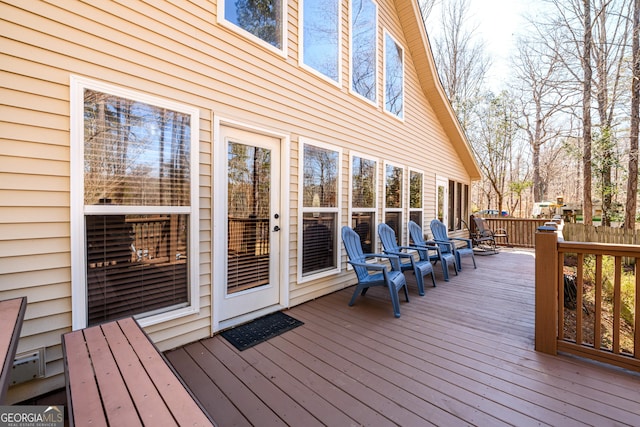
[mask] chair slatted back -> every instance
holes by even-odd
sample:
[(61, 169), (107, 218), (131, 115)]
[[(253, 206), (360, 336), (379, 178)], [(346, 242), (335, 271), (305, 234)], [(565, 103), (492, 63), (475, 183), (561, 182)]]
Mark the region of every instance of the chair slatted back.
[[(343, 226), (342, 231), (341, 229), (343, 243), (350, 261), (359, 262), (365, 262), (366, 260), (363, 252), (359, 235), (351, 228), (347, 226)], [(369, 274), (366, 268), (361, 266), (357, 266), (353, 266), (358, 280), (364, 280)]]
[[(430, 226), (431, 232), (434, 236), (434, 240), (441, 242), (449, 242), (450, 240), (447, 233), (447, 229), (444, 223), (437, 219), (431, 220)], [(442, 253), (447, 253), (452, 251), (449, 245), (441, 245), (440, 249)]]
[(396, 252), (400, 252), (401, 250), (398, 245), (395, 233), (393, 229), (383, 222), (378, 225), (378, 233), (385, 251)]

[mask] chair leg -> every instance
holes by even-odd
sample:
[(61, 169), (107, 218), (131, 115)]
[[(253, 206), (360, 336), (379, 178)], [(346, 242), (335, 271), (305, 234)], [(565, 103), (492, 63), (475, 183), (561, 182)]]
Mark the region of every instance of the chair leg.
[(409, 300), (408, 287), (406, 283), (403, 285), (405, 296), (406, 303), (407, 302), (409, 302)]
[(449, 280), (448, 265), (447, 261), (443, 260), (441, 263), (443, 272), (443, 275), (446, 282), (450, 281)]
[[(395, 317), (398, 318), (400, 317), (400, 307), (399, 303), (398, 290), (394, 287), (396, 286), (388, 286), (390, 293), (390, 297), (391, 297), (394, 314)], [(406, 289), (406, 284), (405, 287), (405, 293), (407, 292)], [(408, 299), (408, 294), (407, 297)]]
[(457, 277), (458, 274), (459, 269), (460, 271), (459, 262), (457, 260), (457, 259), (454, 255), (453, 263), (454, 265), (454, 269), (453, 269)]
[(433, 287), (436, 287), (435, 274), (436, 273), (432, 270), (430, 274), (431, 274), (432, 284), (433, 282)]
[(459, 252), (456, 252), (455, 255), (456, 261), (457, 267), (456, 265), (457, 271), (462, 271), (462, 267), (461, 258)]
[(424, 280), (421, 272), (417, 267), (414, 271), (414, 275), (416, 279), (418, 290), (418, 292), (420, 296), (424, 296), (425, 295), (424, 286)]
[(351, 306), (353, 306), (357, 297), (359, 293), (363, 296), (366, 292), (368, 288), (367, 287), (357, 286), (348, 305)]

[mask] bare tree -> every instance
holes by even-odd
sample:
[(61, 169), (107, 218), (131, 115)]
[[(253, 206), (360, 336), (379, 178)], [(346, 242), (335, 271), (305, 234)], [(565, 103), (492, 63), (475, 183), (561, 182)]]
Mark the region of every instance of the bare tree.
[(547, 198), (546, 192), (547, 180), (542, 177), (540, 160), (542, 146), (550, 141), (557, 140), (561, 133), (559, 126), (555, 125), (554, 118), (566, 108), (568, 95), (558, 83), (558, 76), (562, 61), (560, 57), (561, 53), (558, 47), (559, 40), (555, 37), (542, 36), (539, 32), (536, 37), (530, 37), (519, 41), (516, 63), (516, 75), (521, 95), (521, 127), (527, 136), (527, 140), (532, 150), (533, 184), (534, 201), (539, 202)]
[[(489, 185), (492, 192), (496, 194), (497, 210), (502, 211), (505, 197), (510, 189), (509, 182), (512, 159), (513, 144), (518, 130), (513, 100), (506, 91), (497, 96), (488, 94), (482, 103), (474, 111), (475, 115), (474, 120), (477, 124), (473, 131), (472, 148), (479, 162), (484, 178)], [(488, 203), (490, 203), (490, 195), (487, 191)]]
[(423, 20), (425, 20), (426, 21), (432, 12), (434, 7), (441, 2), (438, 0), (420, 0), (419, 5), (421, 13)]
[(638, 137), (640, 121), (640, 0), (634, 0), (633, 19), (632, 64), (631, 93), (631, 109), (629, 144), (628, 177), (624, 227), (627, 229), (634, 229), (637, 204), (638, 168)]
[(624, 75), (623, 71), (627, 47), (630, 22), (627, 18), (629, 14), (629, 6), (627, 0), (595, 0), (592, 49), (595, 68), (595, 74), (593, 81), (599, 121), (597, 125), (599, 129), (596, 140), (594, 161), (593, 165), (596, 169), (598, 181), (598, 188), (602, 201), (603, 208), (602, 225), (609, 226), (614, 209), (612, 205), (613, 196), (617, 193), (616, 183), (612, 181), (612, 172), (619, 162), (619, 158), (616, 154), (616, 135), (615, 128), (619, 120), (614, 116), (623, 92), (621, 82)]
[[(490, 64), (489, 60), (485, 52), (484, 42), (477, 35), (477, 27), (473, 27), (468, 21), (469, 9), (469, 0), (452, 0), (445, 2), (441, 2), (441, 18), (438, 23), (440, 28), (434, 28), (433, 34), (434, 56), (438, 68), (438, 72), (446, 93), (462, 125), (467, 131), (472, 110), (481, 91), (485, 76)], [(422, 1), (423, 18), (427, 18), (438, 1)]]
[(591, 189), (592, 185), (591, 156), (592, 143), (591, 114), (591, 83), (592, 79), (591, 56), (592, 37), (591, 14), (591, 9), (590, 0), (583, 0), (583, 39), (581, 60), (583, 72), (583, 97), (582, 101), (583, 137), (583, 171), (584, 175), (583, 190), (583, 222), (588, 225), (592, 223), (592, 200)]
[(545, 0), (550, 7), (550, 13), (537, 23), (537, 28), (539, 33), (547, 31), (558, 35), (560, 43), (549, 46), (549, 52), (558, 49), (560, 53), (559, 58), (568, 77), (564, 82), (564, 90), (579, 97), (580, 111), (575, 114), (580, 117), (582, 132), (582, 161), (583, 183), (582, 199), (583, 205), (583, 217), (586, 224), (592, 224), (592, 128), (591, 111), (592, 89), (592, 23), (591, 0)]

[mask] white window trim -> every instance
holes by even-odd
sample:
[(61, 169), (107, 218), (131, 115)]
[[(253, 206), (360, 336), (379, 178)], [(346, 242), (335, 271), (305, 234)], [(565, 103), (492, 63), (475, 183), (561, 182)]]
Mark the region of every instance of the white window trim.
[(276, 47), (256, 36), (250, 32), (231, 22), (225, 19), (225, 0), (218, 0), (217, 5), (217, 23), (226, 28), (254, 42), (260, 46), (284, 58), (287, 58), (288, 40), (288, 19), (288, 0), (282, 0), (282, 14), (281, 18), (282, 22), (282, 50)]
[[(378, 74), (379, 76), (380, 55), (378, 31), (379, 27), (378, 23), (379, 19), (378, 9), (378, 5), (375, 0), (371, 0), (375, 7), (375, 31), (376, 35), (375, 40), (375, 49), (376, 55), (375, 59), (376, 79), (375, 85), (376, 89), (375, 99), (371, 100), (352, 89), (353, 69), (353, 59), (351, 55), (353, 51), (353, 36), (350, 37), (349, 46), (350, 50), (349, 63), (349, 92), (358, 98), (361, 99), (375, 107), (378, 107), (380, 97), (379, 92), (379, 87), (378, 83), (379, 81)], [(349, 0), (349, 34), (353, 35), (353, 29), (351, 0)]]
[[(407, 215), (408, 210), (407, 207), (407, 196), (408, 192), (407, 185), (408, 187), (407, 168), (403, 165), (398, 164), (391, 162), (385, 161), (382, 174), (383, 177), (382, 182), (382, 198), (383, 196), (382, 208), (383, 214), (382, 221), (386, 223), (386, 216), (387, 212), (398, 212), (402, 213), (403, 225), (398, 229), (402, 230), (400, 245), (403, 245), (406, 240), (407, 231), (405, 229), (408, 222)], [(403, 187), (401, 197), (401, 208), (386, 208), (386, 172), (387, 166), (390, 166), (402, 169), (403, 176), (402, 177), (402, 183)]]
[(105, 214), (117, 212), (122, 213), (151, 214), (160, 211), (155, 207), (84, 206), (84, 89), (90, 89), (172, 110), (190, 115), (192, 119), (190, 165), (191, 180), (190, 185), (190, 207), (173, 207), (169, 209), (161, 208), (162, 212), (181, 213), (189, 213), (189, 304), (185, 307), (138, 319), (142, 327), (163, 322), (199, 312), (199, 162), (199, 110), (193, 107), (94, 80), (72, 75), (70, 79), (70, 130), (71, 152), (70, 161), (71, 181), (70, 185), (71, 197), (71, 260), (72, 300), (72, 329), (77, 330), (87, 326), (86, 244), (84, 226), (84, 214)]
[[(343, 152), (341, 148), (309, 138), (300, 136), (298, 144), (299, 149), (298, 164), (298, 225), (297, 234), (298, 238), (297, 253), (297, 283), (301, 284), (325, 277), (337, 274), (341, 271), (341, 261), (342, 243), (340, 235), (342, 204), (342, 166)], [(338, 156), (337, 187), (338, 185), (337, 202), (337, 207), (333, 208), (321, 207), (303, 207), (303, 200), (304, 172), (304, 149), (305, 145), (309, 145), (320, 148), (337, 152)], [(336, 268), (303, 276), (302, 271), (303, 241), (302, 242), (303, 230), (303, 214), (308, 212), (327, 212), (336, 213), (336, 228), (334, 236), (334, 240), (336, 243)]]
[(324, 74), (318, 70), (308, 65), (304, 61), (304, 0), (300, 0), (299, 5), (299, 14), (298, 18), (299, 26), (298, 37), (299, 41), (298, 58), (299, 66), (304, 69), (333, 85), (339, 88), (342, 86), (342, 8), (342, 4), (340, 0), (338, 0), (338, 21), (339, 25), (338, 30), (338, 79), (337, 81)]
[[(379, 190), (380, 161), (378, 158), (357, 152), (350, 152), (349, 159), (349, 194), (348, 223), (351, 228), (352, 213), (357, 212), (373, 212), (377, 217), (379, 214)], [(358, 157), (364, 159), (374, 161), (376, 162), (376, 166), (374, 187), (376, 192), (375, 202), (373, 208), (353, 208), (353, 157)], [(373, 248), (378, 248), (379, 241), (377, 233), (377, 223), (371, 224), (372, 228), (371, 232), (373, 239), (372, 252), (376, 252)], [(347, 268), (352, 268), (350, 264), (347, 264)], [(373, 260), (369, 262), (376, 262)]]
[[(397, 41), (389, 31), (385, 29), (383, 33), (383, 83), (382, 87), (383, 91), (383, 111), (392, 117), (403, 122), (405, 121), (406, 94), (405, 51), (404, 46)], [(387, 34), (396, 45), (400, 47), (402, 51), (402, 55), (401, 59), (402, 63), (402, 115), (398, 116), (389, 111), (386, 106), (386, 99), (387, 95), (386, 90), (386, 44), (385, 42)]]
[[(411, 212), (421, 212), (422, 219), (424, 222), (425, 200), (425, 175), (424, 171), (414, 168), (409, 167), (407, 175), (407, 183), (408, 204), (407, 202), (410, 217)], [(422, 174), (422, 193), (421, 208), (413, 208), (410, 206), (411, 196), (411, 172)], [(407, 217), (407, 224), (409, 220), (409, 216)]]

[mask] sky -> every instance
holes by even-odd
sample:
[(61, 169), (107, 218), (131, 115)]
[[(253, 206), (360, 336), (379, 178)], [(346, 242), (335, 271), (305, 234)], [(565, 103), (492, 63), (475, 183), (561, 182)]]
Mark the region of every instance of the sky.
[(470, 20), (478, 20), (478, 34), (485, 39), (487, 50), (492, 59), (492, 66), (488, 74), (487, 79), (495, 83), (505, 79), (509, 72), (509, 55), (515, 48), (516, 34), (526, 22), (522, 16), (531, 0), (527, 2), (523, 0), (470, 0)]
[[(509, 74), (509, 57), (511, 52), (515, 50), (516, 33), (525, 25), (524, 13), (530, 10), (535, 0), (469, 0), (469, 7), (468, 20), (470, 24), (477, 25), (476, 34), (484, 40), (486, 49), (491, 58), (492, 64), (487, 76), (488, 84), (495, 90), (503, 86), (501, 84)], [(440, 10), (434, 9), (429, 17), (429, 21), (440, 16)], [(452, 0), (441, 0), (446, 2)]]

